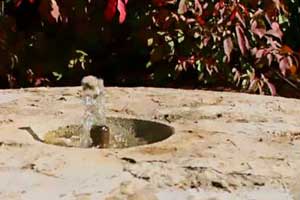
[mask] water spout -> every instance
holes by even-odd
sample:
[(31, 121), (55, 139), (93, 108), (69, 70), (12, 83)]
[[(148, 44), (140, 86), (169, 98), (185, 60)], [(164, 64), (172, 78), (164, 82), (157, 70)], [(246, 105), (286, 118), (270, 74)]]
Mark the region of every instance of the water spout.
[[(81, 85), (82, 83), (82, 93), (83, 103), (85, 107), (82, 126), (82, 131), (80, 135), (80, 146), (86, 148), (91, 146), (95, 144), (91, 137), (91, 130), (95, 127), (102, 127), (106, 126), (105, 106), (104, 93), (104, 87), (103, 80), (97, 78), (93, 76), (87, 76), (82, 79)], [(97, 133), (101, 135), (101, 132)], [(103, 129), (98, 129), (101, 130)]]

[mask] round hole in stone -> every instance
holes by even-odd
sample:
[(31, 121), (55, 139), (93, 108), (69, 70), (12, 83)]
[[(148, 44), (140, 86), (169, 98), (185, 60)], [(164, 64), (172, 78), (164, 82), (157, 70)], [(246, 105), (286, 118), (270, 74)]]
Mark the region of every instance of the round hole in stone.
[[(161, 141), (171, 136), (174, 132), (174, 128), (163, 123), (145, 120), (125, 118), (109, 117), (107, 120), (107, 125), (110, 131), (110, 140), (108, 148), (124, 148), (154, 143)], [(48, 132), (45, 134), (43, 139), (44, 143), (56, 145), (60, 146), (73, 147), (79, 147), (79, 137), (81, 130), (82, 126), (77, 124), (71, 124)]]

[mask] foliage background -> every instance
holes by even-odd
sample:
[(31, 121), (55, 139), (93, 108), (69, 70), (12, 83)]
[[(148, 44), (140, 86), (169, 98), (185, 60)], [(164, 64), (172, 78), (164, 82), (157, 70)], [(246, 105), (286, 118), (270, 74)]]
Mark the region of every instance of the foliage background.
[(129, 86), (148, 86), (194, 88), (227, 89), (257, 93), (278, 95), (293, 97), (300, 97), (299, 93), (300, 29), (299, 0), (230, 0), (214, 0), (210, 1), (198, 0), (148, 0), (144, 1), (132, 0), (127, 1), (123, 0), (5, 0), (3, 4), (0, 20), (0, 88), (11, 88), (48, 85), (53, 86), (78, 85), (83, 75), (92, 74), (104, 78), (106, 85)]

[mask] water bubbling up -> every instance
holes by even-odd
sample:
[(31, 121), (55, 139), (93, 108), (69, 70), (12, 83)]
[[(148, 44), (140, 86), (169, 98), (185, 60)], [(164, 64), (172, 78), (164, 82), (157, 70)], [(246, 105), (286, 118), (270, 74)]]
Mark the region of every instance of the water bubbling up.
[(83, 129), (80, 135), (80, 146), (86, 148), (91, 146), (92, 142), (90, 135), (90, 132), (93, 126), (105, 126), (106, 124), (105, 108), (104, 91), (104, 87), (103, 80), (97, 78), (93, 76), (87, 76), (83, 78), (81, 83), (82, 87), (82, 91), (83, 103), (85, 106), (85, 108), (82, 125)]

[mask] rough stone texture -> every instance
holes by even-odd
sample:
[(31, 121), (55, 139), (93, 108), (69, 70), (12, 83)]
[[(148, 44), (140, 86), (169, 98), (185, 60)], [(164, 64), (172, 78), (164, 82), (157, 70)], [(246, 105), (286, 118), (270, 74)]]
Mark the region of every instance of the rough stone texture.
[(186, 90), (143, 88), (106, 88), (107, 115), (160, 121), (175, 127), (175, 135), (159, 143), (125, 149), (86, 149), (62, 147), (44, 144), (34, 139), (23, 127), (30, 127), (41, 139), (46, 132), (68, 124), (80, 123), (83, 112), (80, 96), (80, 88), (43, 88), (0, 91), (0, 199), (66, 199), (87, 200), (91, 199), (124, 200), (162, 199), (185, 200), (223, 200), (258, 199), (287, 200), (300, 198), (299, 172), (300, 164), (300, 100), (243, 94)]

